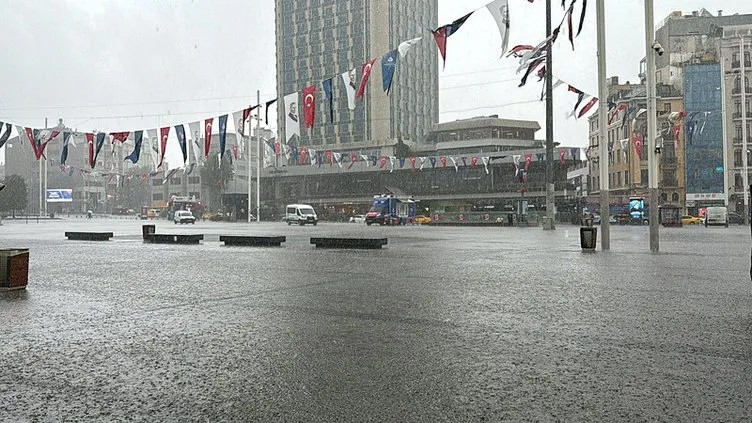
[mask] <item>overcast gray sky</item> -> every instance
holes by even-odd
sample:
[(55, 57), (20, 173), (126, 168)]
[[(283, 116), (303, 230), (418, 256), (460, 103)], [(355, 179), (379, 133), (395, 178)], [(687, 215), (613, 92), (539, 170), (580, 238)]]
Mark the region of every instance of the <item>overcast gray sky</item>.
[[(0, 2), (0, 44), (5, 58), (0, 69), (0, 121), (42, 128), (46, 116), (53, 125), (60, 116), (68, 125), (83, 131), (98, 130), (109, 131), (145, 129), (188, 122), (232, 112), (256, 102), (256, 89), (261, 91), (263, 102), (275, 96), (274, 5), (273, 0), (57, 0), (7, 0)], [(533, 101), (540, 95), (540, 86), (534, 77), (525, 88), (517, 88), (516, 61), (498, 58), (499, 35), (491, 15), (484, 9), (476, 12), (448, 42), (446, 68), (440, 72), (441, 121), (494, 114), (504, 117), (538, 120), (542, 127), (545, 119), (543, 103)], [(606, 2), (608, 74), (636, 82), (639, 61), (644, 55), (643, 2), (639, 0), (610, 0)], [(554, 58), (554, 75), (597, 96), (595, 25), (595, 1), (589, 1), (586, 25), (572, 52), (565, 36), (559, 39)], [(544, 37), (545, 1), (510, 0), (511, 44), (537, 44)], [(557, 140), (570, 147), (587, 145), (587, 122), (566, 118), (574, 99), (562, 89), (555, 96), (555, 131)], [(655, 0), (655, 19), (661, 22), (672, 10), (692, 11), (704, 7), (713, 13), (723, 8), (725, 14), (752, 12), (749, 0)], [(439, 0), (439, 24), (446, 24), (491, 0)], [(562, 10), (555, 6), (554, 19), (561, 20)]]

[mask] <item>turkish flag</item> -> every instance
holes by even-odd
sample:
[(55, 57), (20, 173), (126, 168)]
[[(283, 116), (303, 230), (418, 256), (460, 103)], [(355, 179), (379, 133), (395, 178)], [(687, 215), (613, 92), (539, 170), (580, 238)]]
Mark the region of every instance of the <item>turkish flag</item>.
[(362, 65), (362, 72), (360, 84), (356, 93), (356, 100), (362, 99), (366, 88), (366, 84), (370, 76), (372, 68), (374, 64), (377, 59), (373, 59), (367, 63)]
[(307, 87), (303, 88), (303, 99), (304, 123), (305, 127), (309, 128), (313, 128), (314, 124), (315, 116), (315, 100), (316, 86), (312, 85)]
[(442, 167), (446, 167), (447, 159), (445, 156), (441, 156), (439, 159), (442, 165)]
[(326, 151), (325, 153), (325, 157), (328, 162), (331, 165), (329, 166), (333, 166), (333, 156), (331, 151)]
[(472, 156), (471, 159), (471, 168), (475, 168), (477, 164), (478, 160), (478, 157), (476, 156)]
[(205, 138), (204, 142), (205, 154), (205, 159), (209, 155), (211, 148), (211, 138), (213, 118), (209, 118), (205, 120)]
[(88, 147), (88, 161), (91, 168), (94, 168), (94, 134), (92, 133), (87, 133), (85, 134), (86, 138)]
[(116, 133), (111, 133), (109, 134), (113, 137), (112, 142), (114, 145), (115, 141), (118, 141), (122, 143), (125, 142), (129, 135), (129, 132), (118, 132)]
[(351, 160), (349, 165), (347, 169), (351, 169), (353, 165), (357, 162), (358, 158), (358, 154), (354, 152), (352, 152), (351, 155)]
[(156, 167), (161, 167), (163, 163), (164, 156), (166, 151), (166, 147), (170, 129), (169, 125), (168, 127), (166, 127), (160, 128), (160, 144), (161, 148), (160, 155), (160, 161), (158, 166)]
[(637, 154), (639, 159), (642, 160), (642, 155), (641, 157), (642, 152), (643, 140), (642, 136), (638, 134), (634, 134), (634, 143), (636, 151), (636, 155)]
[(299, 164), (301, 165), (305, 164), (307, 157), (308, 150), (306, 148), (302, 148), (299, 153)]
[(563, 165), (565, 164), (565, 151), (564, 149), (560, 149), (560, 164)]
[(527, 172), (529, 168), (532, 161), (532, 154), (526, 154), (525, 157), (525, 171)]
[(382, 169), (384, 168), (386, 164), (387, 158), (386, 156), (382, 156), (379, 163), (379, 168)]

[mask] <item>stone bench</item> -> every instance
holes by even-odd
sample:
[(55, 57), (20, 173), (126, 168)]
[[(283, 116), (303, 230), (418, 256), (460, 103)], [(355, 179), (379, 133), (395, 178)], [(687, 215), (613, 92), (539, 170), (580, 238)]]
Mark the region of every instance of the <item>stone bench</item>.
[(70, 240), (96, 241), (109, 241), (113, 236), (113, 232), (65, 232), (65, 236)]
[(281, 246), (281, 243), (286, 242), (286, 236), (233, 236), (223, 235), (219, 237), (220, 242), (224, 242), (224, 245), (229, 246)]
[(329, 248), (352, 249), (380, 249), (389, 242), (387, 238), (311, 238), (309, 243), (315, 244), (316, 248)]
[(0, 249), (0, 292), (5, 291), (24, 289), (27, 285), (28, 281), (29, 257), (29, 248), (15, 248), (13, 249)]
[(201, 234), (150, 234), (143, 237), (146, 242), (160, 244), (198, 244), (205, 237)]

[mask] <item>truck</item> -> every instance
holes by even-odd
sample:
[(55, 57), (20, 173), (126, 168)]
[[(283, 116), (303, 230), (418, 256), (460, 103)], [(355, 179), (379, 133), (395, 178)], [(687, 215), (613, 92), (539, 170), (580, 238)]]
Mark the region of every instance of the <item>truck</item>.
[(173, 220), (175, 212), (183, 210), (190, 211), (196, 219), (201, 218), (203, 211), (203, 207), (200, 201), (199, 201), (194, 197), (186, 197), (172, 196), (168, 203), (168, 211), (167, 220)]
[(365, 223), (370, 226), (375, 223), (381, 225), (404, 225), (408, 223), (413, 223), (415, 218), (416, 204), (412, 197), (400, 199), (391, 195), (382, 195), (374, 195), (372, 206), (369, 211), (365, 216)]

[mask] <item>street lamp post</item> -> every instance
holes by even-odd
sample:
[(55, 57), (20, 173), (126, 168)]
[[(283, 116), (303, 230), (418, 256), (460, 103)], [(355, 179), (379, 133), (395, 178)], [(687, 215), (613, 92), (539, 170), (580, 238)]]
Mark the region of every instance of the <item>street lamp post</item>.
[(605, 27), (605, 11), (604, 0), (597, 0), (597, 47), (598, 69), (599, 99), (598, 124), (599, 128), (598, 147), (599, 145), (599, 177), (600, 181), (599, 188), (600, 197), (601, 233), (601, 247), (602, 251), (606, 251), (610, 250), (610, 199), (609, 166), (607, 135), (608, 128), (607, 119), (607, 112), (608, 92), (606, 72)]
[(644, 0), (645, 14), (646, 63), (647, 89), (647, 110), (648, 166), (648, 179), (650, 202), (649, 216), (650, 236), (650, 252), (659, 252), (658, 191), (658, 159), (659, 150), (656, 144), (656, 119), (656, 74), (655, 55), (658, 48), (655, 42), (653, 4), (653, 0)]

